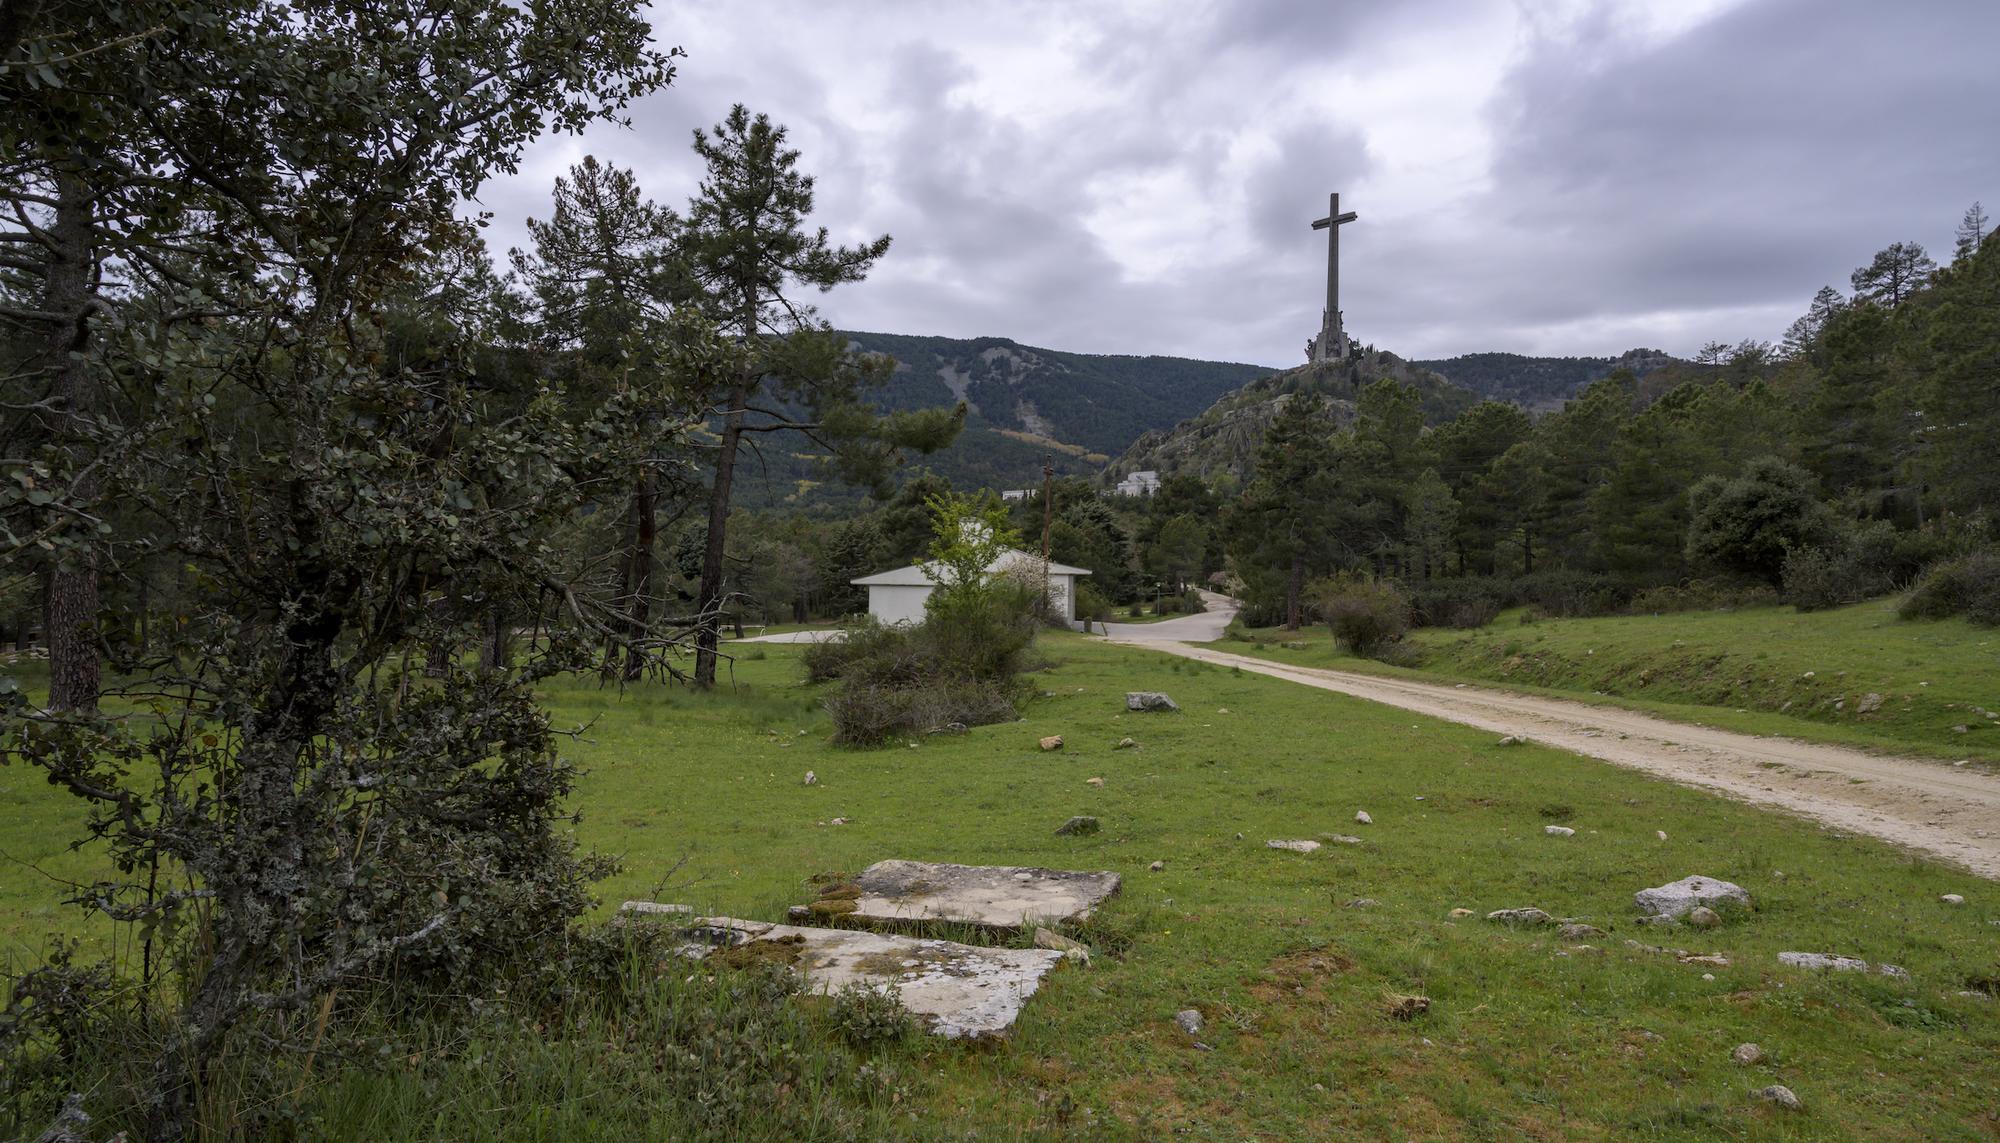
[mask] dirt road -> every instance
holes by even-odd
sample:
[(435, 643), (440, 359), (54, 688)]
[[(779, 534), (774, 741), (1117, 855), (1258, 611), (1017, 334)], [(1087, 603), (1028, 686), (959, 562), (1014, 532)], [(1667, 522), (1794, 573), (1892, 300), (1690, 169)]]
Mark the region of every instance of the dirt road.
[(2000, 879), (2000, 777), (1945, 762), (1882, 756), (1848, 748), (1757, 736), (1672, 721), (1623, 710), (1477, 687), (1415, 682), (1342, 671), (1291, 666), (1178, 642), (1220, 630), (1233, 610), (1226, 597), (1214, 596), (1207, 615), (1149, 625), (1116, 625), (1111, 638), (1202, 661), (1235, 667), (1549, 745), (1756, 803), (1780, 807), (1843, 829), (1884, 839), (1958, 863), (1985, 877)]

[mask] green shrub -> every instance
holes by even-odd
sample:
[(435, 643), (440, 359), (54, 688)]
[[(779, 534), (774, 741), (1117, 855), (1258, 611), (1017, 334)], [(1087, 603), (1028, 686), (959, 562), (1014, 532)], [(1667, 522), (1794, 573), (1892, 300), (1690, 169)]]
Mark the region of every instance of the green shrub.
[(1501, 587), (1490, 580), (1457, 579), (1426, 581), (1409, 588), (1412, 626), (1469, 629), (1484, 627), (1494, 619), (1504, 606)]
[(1635, 614), (1661, 614), (1691, 611), (1729, 610), (1738, 608), (1773, 605), (1781, 601), (1779, 592), (1762, 583), (1696, 579), (1683, 584), (1665, 585), (1644, 589), (1633, 596), (1628, 609)]
[(1365, 580), (1342, 575), (1313, 583), (1309, 591), (1317, 612), (1329, 626), (1337, 642), (1357, 655), (1372, 655), (1385, 645), (1401, 639), (1409, 627), (1409, 604), (1400, 591), (1390, 582)]
[(1899, 615), (1905, 619), (1932, 619), (1958, 615), (1983, 626), (2000, 626), (2000, 549), (1989, 548), (1935, 565), (1923, 577), (1899, 607)]
[(1579, 618), (1614, 614), (1624, 609), (1630, 597), (1630, 588), (1606, 576), (1566, 570), (1556, 570), (1524, 575), (1513, 582), (1513, 593), (1519, 601), (1536, 607), (1545, 616), (1555, 618)]

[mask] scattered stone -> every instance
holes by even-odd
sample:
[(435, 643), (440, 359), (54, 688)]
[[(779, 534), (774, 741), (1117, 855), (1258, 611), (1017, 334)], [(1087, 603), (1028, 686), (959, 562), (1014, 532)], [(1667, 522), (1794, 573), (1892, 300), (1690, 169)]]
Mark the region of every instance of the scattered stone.
[(1701, 928), (1715, 928), (1720, 926), (1723, 920), (1721, 915), (1706, 906), (1697, 906), (1686, 913), (1686, 919), (1689, 924)]
[(1566, 939), (1579, 941), (1604, 938), (1609, 934), (1592, 925), (1581, 923), (1568, 923), (1562, 925), (1559, 930), (1560, 935)]
[(1883, 705), (1884, 699), (1882, 694), (1871, 692), (1864, 695), (1857, 703), (1856, 709), (1857, 713), (1866, 714), (1875, 712)]
[(1732, 1061), (1741, 1066), (1752, 1066), (1762, 1061), (1765, 1057), (1764, 1051), (1757, 1043), (1747, 1042), (1737, 1046), (1731, 1053)]
[(784, 965), (803, 976), (808, 992), (829, 995), (856, 986), (894, 993), (906, 1009), (923, 1019), (932, 1033), (953, 1039), (1005, 1035), (1045, 976), (1065, 955), (1050, 949), (1020, 950), (973, 946), (942, 940), (913, 938), (849, 929), (832, 929), (782, 925), (724, 917), (701, 919), (690, 932), (704, 944), (691, 947), (694, 956), (725, 954), (761, 945), (774, 947), (774, 954), (756, 959)]
[(1066, 958), (1088, 966), (1092, 955), (1087, 945), (1044, 927), (1037, 927), (1034, 933), (1033, 942), (1036, 947), (1055, 950), (1063, 953)]
[(1432, 1003), (1428, 997), (1419, 995), (1390, 995), (1388, 1003), (1388, 1012), (1395, 1019), (1409, 1021), (1428, 1012)]
[(1366, 810), (1357, 812), (1354, 819), (1357, 823), (1364, 824), (1373, 824), (1373, 820)]
[(1204, 1018), (1198, 1010), (1190, 1008), (1179, 1011), (1174, 1018), (1175, 1025), (1186, 1034), (1191, 1037), (1199, 1035), (1204, 1025)]
[(1750, 894), (1740, 886), (1713, 878), (1691, 876), (1662, 886), (1642, 890), (1634, 894), (1634, 903), (1642, 913), (1677, 917), (1697, 907), (1725, 901), (1746, 907), (1751, 904)]
[(1354, 845), (1365, 844), (1363, 839), (1356, 836), (1341, 834), (1320, 834), (1320, 840), (1337, 844)]
[(1062, 749), (1065, 740), (1059, 734), (1040, 738), (1039, 746), (1042, 751), (1052, 751)]
[(1156, 873), (1164, 870), (1167, 864), (1162, 860), (1155, 860), (1149, 866), (1149, 870)]
[(1302, 853), (1312, 853), (1321, 847), (1321, 843), (1313, 840), (1279, 840), (1275, 839), (1266, 841), (1267, 848)]
[(694, 911), (692, 907), (684, 904), (664, 903), (639, 900), (626, 900), (619, 906), (618, 916), (622, 918), (645, 919), (656, 919), (691, 916)]
[(1797, 1095), (1785, 1085), (1772, 1085), (1753, 1092), (1754, 1098), (1774, 1103), (1783, 1108), (1794, 1111), (1802, 1109), (1802, 1103)]
[(1883, 963), (1876, 966), (1877, 972), (1882, 975), (1904, 980), (1909, 980), (1909, 974), (1906, 969), (1896, 965)]
[(1453, 918), (1461, 918), (1470, 917), (1475, 915), (1474, 910), (1461, 907), (1450, 910), (1449, 916)]
[(1351, 899), (1345, 902), (1343, 907), (1351, 909), (1366, 908), (1378, 905), (1379, 901), (1372, 898), (1361, 897)]
[(1181, 709), (1165, 692), (1127, 692), (1126, 697), (1127, 710), (1137, 712), (1176, 712)]
[(1512, 925), (1546, 925), (1554, 922), (1554, 917), (1537, 907), (1527, 907), (1496, 910), (1486, 914), (1486, 920)]
[(1503, 747), (1511, 747), (1525, 744), (1528, 740), (1524, 736), (1516, 735), (1509, 735), (1501, 738), (1497, 741), (1496, 745)]
[(805, 775), (803, 784), (809, 787), (817, 785), (818, 781), (815, 771), (808, 770)]
[(1965, 904), (1965, 899), (1961, 894), (1953, 893), (1947, 893), (1940, 896), (1941, 902), (1955, 906), (1959, 906)]
[(1101, 777), (1092, 777), (1085, 780), (1086, 784), (1093, 787), (1103, 787), (1106, 781)]
[(1130, 737), (1122, 737), (1116, 744), (1114, 749), (1129, 749), (1136, 748), (1138, 745), (1136, 741)]
[(1216, 712), (1219, 715), (1227, 715), (1231, 713), (1228, 708), (1218, 708)]
[(1779, 963), (1792, 967), (1816, 970), (1851, 971), (1866, 971), (1869, 966), (1865, 960), (1833, 954), (1787, 951), (1778, 954)]
[(1543, 828), (1546, 835), (1561, 837), (1570, 837), (1575, 835), (1576, 830), (1572, 828), (1558, 825), (1548, 825)]
[(1685, 952), (1679, 952), (1676, 958), (1680, 963), (1710, 967), (1728, 967), (1730, 962), (1727, 957), (1717, 954), (1693, 954)]
[(843, 826), (849, 823), (849, 819), (845, 817), (836, 817), (829, 820), (827, 824), (831, 826)]
[(1668, 834), (1663, 830), (1656, 830), (1656, 836), (1657, 840), (1664, 841), (1668, 840)]
[(927, 735), (963, 735), (969, 733), (969, 727), (961, 722), (953, 722), (929, 729)]
[(870, 865), (852, 881), (854, 909), (847, 914), (850, 920), (883, 926), (935, 921), (961, 923), (997, 930), (1014, 930), (1026, 925), (1076, 924), (1088, 918), (1097, 907), (1120, 890), (1122, 879), (1114, 872), (1076, 872), (1033, 867), (981, 866), (889, 860)]
[(1678, 918), (1670, 915), (1651, 915), (1638, 918), (1636, 923), (1643, 925), (1674, 926), (1678, 924)]
[(1715, 974), (1710, 973), (1703, 973), (1701, 979), (1706, 982), (1712, 982), (1716, 980)]
[(1101, 827), (1099, 821), (1095, 816), (1079, 815), (1070, 818), (1055, 830), (1057, 836), (1083, 836), (1097, 833)]

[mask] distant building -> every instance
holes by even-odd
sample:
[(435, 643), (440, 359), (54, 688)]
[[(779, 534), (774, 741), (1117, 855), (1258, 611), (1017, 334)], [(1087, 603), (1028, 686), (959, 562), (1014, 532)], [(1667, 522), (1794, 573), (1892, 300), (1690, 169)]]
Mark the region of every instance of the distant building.
[(1014, 490), (1003, 490), (1000, 494), (1003, 501), (1018, 501), (1025, 500), (1036, 494), (1037, 490), (1033, 489), (1016, 489)]
[(1157, 470), (1141, 470), (1130, 473), (1117, 485), (1115, 491), (1119, 494), (1129, 496), (1150, 495), (1159, 489), (1161, 482)]
[[(853, 579), (852, 584), (868, 588), (868, 612), (883, 624), (910, 624), (923, 621), (926, 601), (937, 583), (925, 572), (935, 569), (935, 563), (927, 562)], [(1076, 627), (1076, 580), (1092, 574), (1089, 570), (1050, 562), (1045, 565), (1039, 555), (1009, 549), (988, 566), (988, 573), (1017, 575), (1032, 583), (1046, 574), (1048, 599), (1053, 610), (1071, 626)]]

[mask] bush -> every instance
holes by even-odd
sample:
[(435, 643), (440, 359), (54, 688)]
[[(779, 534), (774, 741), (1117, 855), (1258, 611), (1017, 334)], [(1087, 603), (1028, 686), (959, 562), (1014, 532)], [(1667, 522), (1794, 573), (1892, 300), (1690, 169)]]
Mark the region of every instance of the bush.
[(1607, 576), (1564, 570), (1526, 574), (1514, 582), (1514, 593), (1519, 601), (1532, 605), (1548, 617), (1569, 618), (1609, 615), (1622, 611), (1630, 596), (1630, 589)]
[(1409, 603), (1392, 583), (1357, 579), (1343, 575), (1314, 583), (1309, 589), (1314, 605), (1340, 645), (1356, 654), (1372, 655), (1385, 645), (1401, 639), (1409, 627)]
[(1490, 580), (1457, 579), (1425, 581), (1410, 588), (1411, 620), (1415, 627), (1442, 627), (1464, 629), (1484, 627), (1494, 619), (1503, 607), (1501, 587)]
[(1696, 579), (1683, 584), (1659, 586), (1645, 589), (1633, 596), (1628, 609), (1635, 614), (1658, 614), (1704, 610), (1728, 610), (1737, 608), (1774, 605), (1781, 600), (1778, 592), (1765, 584)]
[(1899, 608), (1899, 615), (1905, 619), (1933, 619), (1963, 614), (1971, 622), (1985, 626), (2000, 626), (2000, 549), (1989, 548), (1935, 565), (1925, 574)]
[(1800, 611), (1824, 610), (1860, 599), (1853, 559), (1846, 553), (1821, 547), (1809, 547), (1788, 552), (1782, 565), (1782, 597)]

